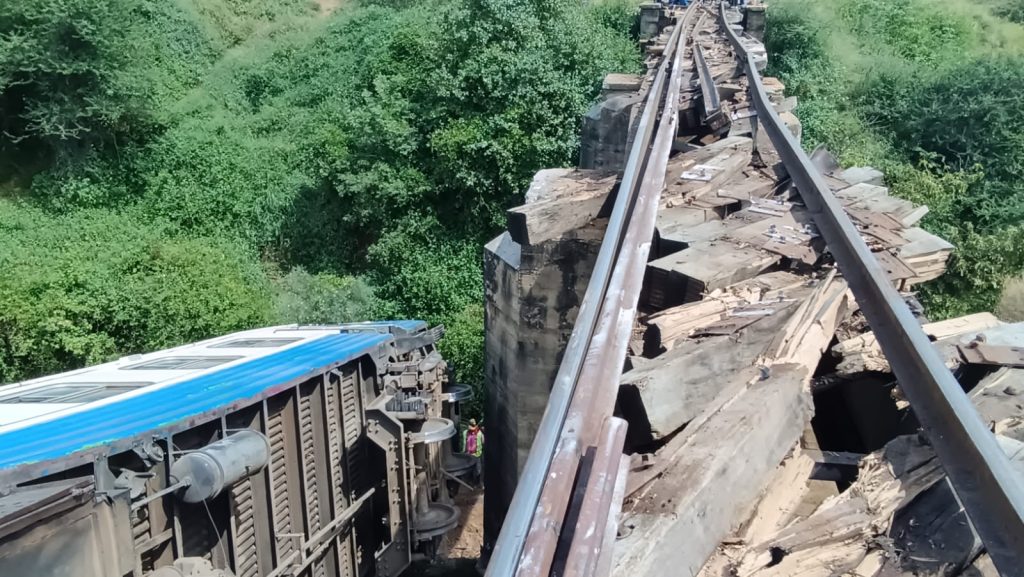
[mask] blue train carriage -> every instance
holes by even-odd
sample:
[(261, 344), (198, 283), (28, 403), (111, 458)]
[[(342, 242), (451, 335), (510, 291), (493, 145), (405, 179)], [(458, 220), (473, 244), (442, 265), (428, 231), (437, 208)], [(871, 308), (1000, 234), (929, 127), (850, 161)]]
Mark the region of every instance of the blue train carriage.
[(433, 555), (440, 537), (457, 524), (458, 514), (444, 486), (468, 466), (448, 445), (457, 428), (455, 401), (465, 398), (465, 389), (446, 385), (446, 365), (434, 347), (444, 331), (416, 321), (328, 326), (285, 326), (248, 331), (0, 388), (0, 576), (147, 577), (396, 576), (417, 557)]

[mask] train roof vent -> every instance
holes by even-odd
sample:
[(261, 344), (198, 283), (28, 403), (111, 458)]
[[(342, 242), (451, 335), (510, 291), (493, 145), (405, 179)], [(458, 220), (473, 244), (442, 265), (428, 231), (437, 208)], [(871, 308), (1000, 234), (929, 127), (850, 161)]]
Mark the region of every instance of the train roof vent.
[(154, 371), (163, 370), (197, 370), (210, 368), (234, 361), (245, 357), (240, 356), (175, 356), (155, 359), (141, 363), (122, 367), (121, 370), (150, 370)]
[(280, 347), (303, 340), (301, 338), (250, 338), (246, 339), (236, 339), (208, 346), (208, 348), (273, 348)]
[(149, 382), (120, 382), (118, 383), (57, 383), (47, 386), (35, 388), (29, 391), (0, 397), (0, 403), (8, 404), (31, 403), (85, 403), (100, 400), (153, 384)]

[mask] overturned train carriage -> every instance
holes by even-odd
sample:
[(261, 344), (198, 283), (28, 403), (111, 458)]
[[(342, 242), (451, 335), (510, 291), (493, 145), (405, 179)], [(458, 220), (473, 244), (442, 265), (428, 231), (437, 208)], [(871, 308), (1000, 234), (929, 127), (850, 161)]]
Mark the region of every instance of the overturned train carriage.
[(417, 556), (431, 555), (440, 537), (458, 521), (444, 484), (473, 465), (447, 445), (457, 426), (457, 402), (466, 390), (445, 385), (445, 364), (434, 347), (441, 331), (412, 321), (321, 327), (290, 326), (255, 330), (0, 388), (0, 575), (14, 577), (210, 576), (264, 577), (291, 576), (330, 577), (398, 574)]

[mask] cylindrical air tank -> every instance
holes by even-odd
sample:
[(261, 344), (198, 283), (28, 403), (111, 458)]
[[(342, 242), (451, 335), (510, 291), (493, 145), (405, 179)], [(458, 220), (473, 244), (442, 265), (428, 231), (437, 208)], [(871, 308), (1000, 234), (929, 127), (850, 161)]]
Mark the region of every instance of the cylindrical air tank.
[(170, 476), (171, 483), (176, 484), (187, 480), (187, 487), (176, 494), (186, 503), (197, 503), (214, 498), (226, 488), (243, 478), (265, 467), (269, 461), (270, 451), (269, 441), (262, 433), (252, 430), (243, 430), (195, 451), (187, 453), (175, 461), (171, 468)]

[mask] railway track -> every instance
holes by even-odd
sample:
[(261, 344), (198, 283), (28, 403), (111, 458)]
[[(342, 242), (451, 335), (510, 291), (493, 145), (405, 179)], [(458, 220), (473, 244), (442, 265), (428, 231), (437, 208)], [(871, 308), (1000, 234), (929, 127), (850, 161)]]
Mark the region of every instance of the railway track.
[[(626, 424), (612, 415), (627, 344), (631, 333), (654, 226), (654, 220), (677, 123), (678, 94), (684, 52), (697, 10), (695, 4), (683, 13), (652, 79), (602, 245), (547, 406), (487, 569), (487, 577), (546, 575), (556, 570), (565, 575), (607, 574), (627, 468), (621, 458)], [(584, 531), (562, 531), (571, 527)]]
[(713, 10), (696, 5), (675, 13), (676, 24), (652, 75), (597, 261), (525, 467), (487, 567), (486, 577), (609, 575), (630, 462), (623, 454), (627, 422), (612, 415), (637, 312), (668, 165), (675, 149), (682, 84), (694, 77), (700, 88), (700, 120), (712, 135), (729, 128), (706, 50), (694, 38), (700, 34), (717, 34), (716, 42), (728, 44), (745, 74), (747, 99), (756, 113), (752, 125), (767, 135), (849, 287), (873, 329), (973, 525), (1002, 575), (1024, 575), (1024, 489), (1000, 448), (937, 353), (812, 160), (802, 150), (772, 104), (747, 41), (735, 31), (723, 3)]

